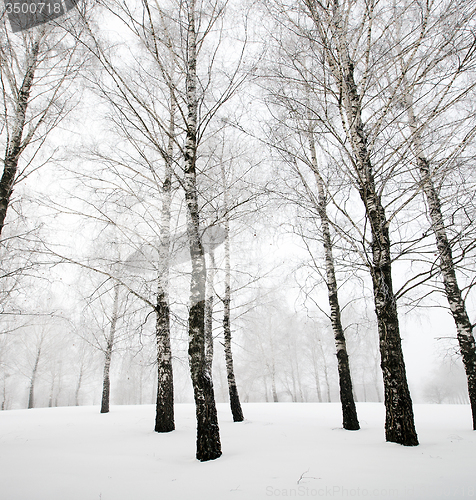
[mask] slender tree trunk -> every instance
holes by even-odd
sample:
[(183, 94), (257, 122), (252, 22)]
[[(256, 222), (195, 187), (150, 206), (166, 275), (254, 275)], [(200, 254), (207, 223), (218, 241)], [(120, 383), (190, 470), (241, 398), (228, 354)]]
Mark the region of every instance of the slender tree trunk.
[(209, 251), (210, 265), (207, 270), (207, 283), (206, 285), (207, 295), (205, 311), (205, 331), (206, 353), (206, 361), (209, 372), (213, 373), (212, 369), (214, 350), (213, 327), (213, 312), (215, 292), (214, 291), (214, 282), (216, 271), (216, 266), (213, 245), (213, 239)]
[(311, 131), (310, 136), (310, 145), (312, 166), (318, 189), (318, 211), (321, 223), (321, 230), (323, 239), (326, 267), (326, 282), (328, 290), (328, 298), (331, 311), (331, 322), (335, 340), (339, 379), (340, 397), (342, 407), (343, 419), (343, 428), (349, 430), (356, 430), (360, 429), (356, 408), (353, 396), (353, 391), (351, 375), (347, 350), (343, 327), (341, 321), (341, 312), (338, 297), (338, 289), (335, 271), (329, 222), (327, 214), (327, 199), (322, 178), (319, 172), (315, 148), (314, 138)]
[[(381, 366), (383, 373), (385, 392), (386, 420), (386, 440), (409, 446), (418, 445), (418, 440), (414, 425), (412, 402), (406, 378), (406, 372), (401, 343), (396, 301), (394, 296), (392, 280), (389, 228), (380, 196), (376, 192), (370, 160), (367, 149), (364, 131), (359, 112), (355, 117), (349, 112), (349, 122), (353, 121), (352, 131), (354, 151), (358, 154), (357, 160), (359, 168), (359, 176), (366, 181), (359, 186), (359, 192), (366, 209), (366, 214), (370, 224), (372, 237), (372, 254), (373, 260), (371, 268), (374, 296), (380, 342)], [(352, 110), (359, 100), (357, 94), (353, 92)], [(353, 78), (349, 72), (349, 85), (352, 89)]]
[(322, 402), (322, 393), (320, 381), (319, 376), (318, 366), (316, 358), (316, 354), (314, 350), (314, 348), (312, 352), (312, 357), (314, 376), (316, 386), (316, 390), (319, 403), (320, 402)]
[(174, 400), (172, 359), (170, 339), (170, 316), (168, 299), (164, 291), (160, 290), (157, 297), (156, 325), (157, 347), (158, 373), (155, 432), (169, 432), (175, 430), (174, 415)]
[(143, 395), (144, 371), (144, 367), (142, 363), (140, 364), (139, 387), (139, 405), (142, 405), (143, 403)]
[(324, 372), (326, 385), (327, 395), (327, 402), (331, 403), (331, 394), (329, 378), (328, 373), (328, 368), (326, 363), (324, 366)]
[(297, 382), (299, 394), (299, 398), (301, 402), (304, 402), (305, 400), (304, 394), (302, 386), (301, 378), (301, 374), (299, 368), (299, 363), (297, 359), (296, 360), (296, 366)]
[(224, 346), (229, 394), (230, 406), (234, 422), (242, 422), (244, 419), (235, 377), (232, 350), (232, 340), (230, 314), (231, 294), (231, 275), (230, 252), (230, 233), (228, 213), (228, 192), (224, 164), (221, 168), (222, 181), (224, 193), (224, 202), (223, 207), (226, 215), (224, 222), (225, 238), (224, 242), (225, 260), (225, 290), (223, 303), (224, 307), (223, 319), (224, 339)]
[(34, 390), (38, 368), (42, 348), (40, 343), (40, 345), (37, 351), (31, 377), (30, 380), (29, 397), (28, 404), (28, 409), (30, 409), (34, 408)]
[(7, 378), (9, 375), (5, 373), (3, 375), (3, 387), (2, 396), (3, 394), (2, 401), (2, 405), (0, 409), (1, 411), (6, 410), (7, 406)]
[(32, 46), (30, 51), (24, 77), (21, 86), (17, 91), (14, 121), (10, 137), (8, 137), (5, 154), (3, 174), (0, 180), (0, 236), (3, 230), (7, 211), (10, 201), (17, 172), (19, 158), (24, 148), (22, 140), (25, 124), (27, 108), (36, 68), (38, 63), (38, 58), (40, 43), (38, 39)]
[(270, 368), (271, 380), (272, 390), (273, 402), (279, 402), (278, 397), (276, 381), (276, 375), (275, 356), (273, 339), (271, 337), (270, 339), (270, 348), (271, 358), (271, 362), (270, 366), (268, 363), (269, 370)]
[[(230, 402), (230, 406), (234, 422), (240, 422), (244, 420), (244, 418), (242, 410), (235, 378), (231, 345), (232, 339), (230, 324), (230, 285), (228, 280), (225, 285), (224, 310), (223, 322), (224, 334), (224, 342), (226, 366)], [(225, 239), (225, 247), (227, 241)]]
[(472, 412), (473, 430), (476, 430), (476, 347), (473, 329), (457, 279), (451, 245), (448, 239), (442, 212), (439, 194), (434, 185), (429, 161), (424, 154), (421, 135), (413, 109), (411, 94), (407, 93), (407, 107), (410, 127), (412, 131), (412, 139), (424, 193), (429, 207), (429, 213), (433, 231), (435, 236), (439, 259), (439, 263), (444, 285), (445, 293), (456, 326), (457, 336), (466, 374), (469, 397)]
[(103, 385), (101, 405), (100, 413), (109, 413), (110, 389), (110, 369), (112, 354), (112, 345), (110, 345), (108, 338), (105, 354), (105, 360), (103, 372)]
[(114, 282), (114, 290), (113, 307), (109, 335), (107, 339), (105, 354), (105, 360), (103, 374), (103, 385), (101, 407), (100, 413), (109, 413), (110, 397), (110, 369), (113, 349), (114, 345), (118, 315), (119, 290), (120, 286), (118, 282)]
[(7, 374), (4, 374), (3, 381), (3, 396), (1, 406), (1, 411), (3, 411), (7, 409), (7, 399), (6, 380)]
[(156, 333), (158, 373), (155, 432), (169, 432), (175, 430), (174, 413), (174, 397), (172, 357), (170, 335), (170, 307), (168, 298), (170, 253), (170, 228), (172, 189), (173, 157), (173, 146), (175, 138), (175, 97), (171, 89), (171, 106), (167, 155), (165, 163), (165, 175), (162, 190), (162, 208), (160, 234), (161, 238), (159, 254), (159, 272), (156, 315)]
[(50, 388), (50, 392), (49, 396), (48, 407), (53, 407), (54, 398), (55, 380), (55, 375), (53, 372), (52, 380)]
[(279, 402), (277, 391), (276, 382), (276, 378), (274, 360), (272, 361), (271, 370), (271, 376), (272, 390), (273, 402)]
[[(375, 304), (380, 342), (381, 366), (383, 374), (385, 393), (386, 419), (386, 440), (409, 446), (417, 445), (418, 441), (415, 429), (412, 402), (406, 378), (406, 372), (401, 343), (396, 301), (394, 296), (392, 280), (389, 229), (384, 209), (379, 196), (376, 192), (362, 124), (359, 113), (357, 117), (349, 118), (354, 120), (353, 133), (354, 137), (355, 149), (358, 153), (359, 174), (367, 181), (359, 187), (359, 192), (366, 209), (366, 213), (370, 224), (372, 236), (372, 252), (373, 260), (371, 269)], [(354, 93), (355, 101), (359, 98)]]
[(198, 102), (197, 95), (197, 76), (196, 72), (197, 58), (195, 19), (195, 0), (191, 0), (188, 6), (186, 95), (188, 109), (184, 164), (185, 173), (184, 178), (185, 197), (187, 206), (187, 230), (189, 241), (192, 266), (191, 287), (190, 286), (191, 303), (189, 313), (189, 345), (188, 354), (196, 408), (197, 428), (197, 441), (196, 458), (201, 461), (214, 460), (222, 455), (212, 377), (206, 366), (205, 351), (205, 300), (206, 270), (204, 253), (199, 231), (199, 213), (196, 180), (197, 135)]
[(79, 406), (79, 395), (82, 383), (83, 377), (84, 367), (82, 363), (80, 369), (80, 370), (76, 387), (75, 394), (75, 405), (78, 406)]

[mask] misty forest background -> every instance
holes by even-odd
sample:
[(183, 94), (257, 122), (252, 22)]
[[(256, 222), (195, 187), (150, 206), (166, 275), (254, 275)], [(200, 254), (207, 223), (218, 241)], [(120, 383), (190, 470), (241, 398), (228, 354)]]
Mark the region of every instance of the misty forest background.
[[(469, 356), (465, 368), (461, 359), (462, 326), (457, 332), (447, 268), (441, 268), (449, 250), (462, 301), (472, 323), (475, 319), (476, 240), (475, 167), (476, 2), (469, 0), (343, 0), (339, 2), (268, 0), (256, 2), (200, 0), (150, 2), (106, 0), (74, 10), (52, 23), (14, 34), (4, 15), (1, 22), (1, 147), (5, 154), (1, 190), (0, 297), (0, 409), (74, 405), (101, 405), (106, 364), (112, 405), (157, 403), (158, 327), (161, 289), (168, 303), (175, 403), (194, 401), (188, 355), (192, 264), (189, 241), (191, 173), (189, 153), (193, 139), (198, 218), (207, 267), (205, 322), (213, 340), (206, 353), (213, 358), (213, 379), (216, 401), (228, 401), (227, 336), (231, 337), (234, 373), (241, 401), (339, 402), (339, 376), (336, 352), (336, 313), (329, 302), (333, 289), (338, 300), (355, 401), (384, 401), (376, 295), (376, 236), (388, 233), (393, 286), (413, 402), (468, 404)], [(196, 68), (191, 65), (191, 11), (194, 15)], [(195, 135), (191, 132), (192, 82), (195, 81)], [(384, 216), (378, 235), (371, 200)], [(439, 203), (442, 225), (434, 218)], [(331, 256), (335, 282), (329, 279)]]

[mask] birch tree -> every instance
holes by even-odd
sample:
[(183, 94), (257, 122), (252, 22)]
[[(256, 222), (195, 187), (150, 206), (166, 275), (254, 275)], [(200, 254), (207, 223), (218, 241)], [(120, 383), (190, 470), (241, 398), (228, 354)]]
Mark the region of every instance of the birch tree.
[(4, 15), (0, 24), (0, 31), (3, 40), (0, 49), (2, 112), (3, 125), (1, 129), (1, 143), (4, 150), (3, 168), (0, 183), (0, 236), (6, 223), (6, 217), (15, 185), (41, 166), (42, 162), (38, 161), (39, 151), (44, 145), (49, 134), (68, 114), (75, 102), (75, 98), (70, 91), (72, 83), (84, 63), (80, 59), (80, 46), (63, 30), (47, 25), (31, 29), (15, 35), (10, 35)]
[(222, 455), (212, 378), (207, 368), (205, 352), (205, 303), (206, 269), (204, 253), (199, 230), (199, 222), (200, 218), (198, 200), (196, 172), (197, 146), (198, 105), (197, 84), (197, 55), (196, 4), (194, 0), (187, 4), (187, 56), (186, 79), (186, 102), (187, 106), (186, 125), (186, 135), (184, 153), (184, 188), (187, 207), (187, 229), (192, 267), (190, 291), (190, 305), (188, 325), (189, 333), (189, 360), (196, 408), (197, 426), (197, 459), (201, 461), (214, 460)]
[[(300, 58), (299, 50), (291, 40), (278, 40), (277, 56), (273, 59), (271, 68), (266, 77), (265, 97), (271, 110), (275, 122), (270, 129), (270, 145), (278, 154), (276, 160), (290, 166), (291, 172), (286, 171), (284, 184), (286, 193), (280, 190), (277, 196), (296, 206), (301, 219), (319, 219), (319, 224), (312, 224), (312, 230), (318, 227), (320, 238), (313, 234), (312, 241), (321, 239), (324, 252), (324, 281), (327, 287), (330, 312), (328, 316), (333, 329), (338, 367), (340, 395), (343, 417), (343, 427), (348, 430), (356, 430), (360, 429), (353, 394), (351, 374), (338, 295), (338, 284), (335, 267), (334, 249), (330, 220), (327, 209), (329, 198), (323, 176), (322, 167), (318, 162), (316, 143), (316, 138), (319, 134), (312, 119), (309, 78), (306, 74), (307, 55), (299, 64), (289, 64), (289, 59), (295, 60)], [(320, 268), (314, 249), (310, 247), (308, 236), (301, 232), (301, 236), (310, 255), (315, 272)], [(290, 174), (297, 179), (297, 186), (287, 180)], [(303, 170), (307, 171), (312, 175), (310, 179)], [(274, 60), (279, 62), (273, 67)], [(293, 231), (298, 231), (294, 226)]]
[[(392, 280), (392, 261), (389, 225), (381, 192), (376, 184), (371, 152), (372, 145), (362, 116), (362, 92), (366, 91), (369, 55), (375, 2), (359, 5), (362, 9), (357, 16), (357, 7), (350, 2), (317, 2), (305, 0), (303, 4), (306, 12), (313, 25), (321, 47), (323, 57), (329, 69), (329, 74), (335, 86), (335, 90), (331, 91), (340, 112), (345, 136), (350, 146), (350, 158), (353, 163), (353, 179), (364, 207), (371, 234), (371, 258), (369, 268), (371, 273), (380, 342), (381, 362), (385, 391), (386, 421), (385, 427), (387, 440), (410, 446), (418, 445), (414, 422), (412, 403), (406, 377), (396, 303)], [(358, 52), (361, 33), (367, 33), (367, 44), (363, 45), (363, 54)], [(362, 61), (364, 72), (356, 72), (356, 63)], [(362, 81), (356, 80), (362, 75)], [(352, 18), (352, 29), (349, 22)]]
[(229, 201), (229, 196), (225, 168), (223, 164), (221, 166), (221, 173), (223, 188), (223, 208), (225, 215), (224, 225), (225, 235), (224, 247), (225, 255), (225, 288), (223, 300), (223, 317), (224, 345), (230, 405), (234, 422), (242, 422), (244, 418), (237, 387), (236, 383), (235, 374), (232, 351), (232, 336), (230, 323), (231, 285), (230, 241)]
[(344, 331), (341, 319), (341, 310), (338, 297), (338, 285), (335, 272), (332, 240), (330, 230), (330, 226), (326, 208), (328, 204), (324, 183), (319, 171), (313, 134), (311, 130), (309, 140), (310, 144), (312, 167), (315, 177), (318, 191), (317, 200), (317, 207), (320, 219), (325, 257), (326, 275), (326, 282), (328, 290), (329, 305), (331, 310), (331, 321), (335, 340), (339, 377), (340, 398), (342, 407), (343, 417), (343, 428), (349, 430), (356, 430), (360, 429), (353, 394), (351, 375)]
[(110, 321), (109, 333), (107, 337), (106, 348), (104, 354), (105, 356), (103, 374), (103, 384), (101, 404), (101, 413), (109, 413), (110, 393), (110, 372), (111, 362), (115, 339), (116, 339), (116, 328), (118, 317), (119, 294), (120, 286), (116, 281), (113, 286), (114, 294), (112, 311)]

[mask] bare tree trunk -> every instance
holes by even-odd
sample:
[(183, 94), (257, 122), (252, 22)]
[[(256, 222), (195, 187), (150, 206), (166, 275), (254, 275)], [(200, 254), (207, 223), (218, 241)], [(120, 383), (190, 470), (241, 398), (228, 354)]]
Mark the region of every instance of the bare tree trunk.
[(38, 61), (40, 43), (38, 39), (33, 44), (29, 53), (24, 77), (21, 86), (18, 90), (15, 87), (16, 106), (13, 127), (11, 135), (8, 139), (4, 160), (4, 167), (3, 174), (0, 180), (0, 235), (1, 235), (5, 222), (6, 215), (13, 189), (17, 172), (19, 158), (24, 148), (22, 140), (25, 125), (26, 113), (31, 90)]
[(324, 372), (326, 385), (327, 395), (327, 402), (331, 403), (331, 393), (329, 379), (328, 372), (328, 368), (326, 362), (324, 365)]
[[(400, 334), (396, 302), (393, 291), (391, 263), (389, 229), (384, 209), (379, 196), (376, 192), (365, 140), (362, 122), (359, 116), (350, 118), (354, 120), (354, 142), (359, 155), (358, 159), (360, 174), (367, 180), (359, 188), (360, 196), (366, 207), (366, 213), (371, 227), (372, 237), (372, 251), (373, 261), (371, 270), (380, 342), (381, 366), (383, 373), (385, 392), (386, 420), (386, 440), (409, 446), (418, 445), (417, 435), (415, 430), (412, 403), (407, 381)], [(358, 98), (356, 93), (353, 105)]]
[(162, 291), (157, 298), (157, 319), (156, 324), (157, 346), (158, 374), (158, 378), (156, 406), (156, 413), (155, 432), (169, 432), (175, 429), (174, 416), (174, 402), (173, 379), (172, 359), (170, 339), (170, 315), (168, 301), (165, 292)]
[(316, 356), (314, 349), (313, 350), (311, 354), (312, 354), (312, 359), (314, 375), (315, 382), (316, 386), (316, 390), (319, 403), (320, 402), (322, 402), (322, 393), (319, 376), (318, 366)]
[(224, 165), (222, 163), (221, 170), (224, 198), (224, 202), (223, 206), (225, 214), (224, 226), (225, 232), (224, 248), (225, 252), (225, 291), (223, 303), (224, 307), (223, 319), (224, 337), (224, 345), (230, 404), (234, 422), (242, 422), (244, 418), (241, 405), (235, 378), (232, 350), (232, 340), (230, 316), (231, 292), (231, 275), (230, 252), (230, 233), (228, 213), (228, 191), (226, 183), (226, 178)]
[(334, 265), (334, 261), (332, 249), (332, 242), (327, 211), (327, 199), (324, 187), (324, 183), (318, 168), (314, 139), (311, 131), (310, 136), (310, 143), (312, 166), (318, 189), (318, 211), (321, 223), (326, 266), (326, 282), (328, 290), (328, 298), (331, 311), (331, 322), (335, 340), (339, 379), (340, 397), (342, 407), (343, 419), (343, 428), (349, 430), (359, 430), (360, 428), (355, 404), (353, 396), (353, 388), (344, 332), (341, 320), (341, 312), (338, 297), (338, 288)]
[(170, 254), (170, 228), (172, 189), (173, 157), (173, 146), (175, 138), (175, 98), (171, 89), (171, 106), (167, 155), (165, 162), (165, 175), (162, 190), (162, 208), (160, 234), (161, 238), (159, 256), (159, 273), (156, 314), (156, 331), (158, 374), (155, 432), (169, 432), (175, 429), (174, 414), (174, 398), (173, 375), (172, 357), (170, 337), (170, 309), (168, 297)]
[[(226, 263), (225, 278), (226, 282), (225, 287), (225, 294), (223, 302), (224, 306), (223, 326), (224, 330), (224, 345), (228, 385), (230, 402), (230, 406), (234, 422), (242, 422), (244, 419), (235, 378), (231, 345), (232, 341), (230, 322), (230, 302), (231, 298), (229, 276), (229, 247), (228, 230), (225, 242), (225, 255)], [(228, 253), (228, 259), (226, 256)]]
[(48, 407), (53, 407), (54, 398), (55, 380), (56, 376), (55, 373), (53, 373), (52, 380), (50, 388), (50, 392), (49, 396)]
[(206, 461), (218, 458), (222, 454), (212, 378), (206, 366), (205, 349), (205, 301), (206, 269), (204, 253), (199, 230), (199, 213), (196, 180), (197, 135), (198, 102), (197, 95), (197, 76), (196, 72), (197, 56), (195, 17), (195, 0), (191, 0), (188, 6), (187, 50), (186, 98), (188, 107), (184, 165), (185, 170), (184, 180), (185, 196), (187, 207), (187, 231), (189, 240), (192, 268), (191, 285), (190, 289), (191, 301), (189, 313), (189, 345), (188, 354), (196, 408), (197, 428), (197, 441), (196, 458), (201, 461)]
[(270, 345), (271, 361), (271, 365), (267, 364), (270, 370), (271, 378), (272, 390), (273, 402), (279, 402), (278, 397), (276, 382), (276, 377), (275, 356), (273, 339), (271, 337), (270, 339)]
[(39, 347), (38, 348), (30, 380), (29, 396), (28, 405), (28, 409), (30, 409), (34, 408), (34, 390), (38, 368), (42, 348), (40, 343)]
[(371, 270), (380, 342), (381, 366), (383, 373), (385, 392), (386, 420), (386, 440), (409, 446), (418, 445), (418, 440), (414, 425), (412, 402), (407, 382), (399, 326), (396, 301), (394, 296), (392, 280), (389, 228), (380, 196), (376, 192), (369, 155), (367, 150), (365, 134), (360, 115), (360, 102), (353, 79), (353, 70), (349, 65), (346, 78), (349, 94), (348, 119), (352, 125), (353, 147), (356, 154), (360, 179), (364, 180), (359, 187), (359, 193), (366, 209), (366, 214), (370, 224), (372, 237), (372, 255), (373, 259)]
[(301, 374), (299, 368), (299, 363), (297, 359), (296, 360), (296, 366), (297, 382), (299, 394), (299, 398), (301, 402), (304, 402), (305, 400), (304, 394), (302, 386), (301, 378)]
[(118, 313), (119, 291), (120, 286), (118, 282), (114, 282), (114, 290), (113, 307), (109, 335), (107, 339), (105, 354), (105, 360), (103, 374), (103, 385), (101, 407), (100, 413), (109, 413), (110, 397), (110, 368), (115, 338), (117, 320), (118, 318)]
[(103, 388), (102, 393), (101, 408), (100, 413), (109, 413), (110, 389), (110, 369), (112, 354), (112, 346), (108, 341), (105, 353), (105, 360), (103, 372)]
[(79, 406), (79, 395), (82, 383), (83, 377), (84, 367), (82, 363), (81, 362), (80, 370), (76, 387), (75, 394), (75, 405), (78, 406)]
[(3, 378), (3, 382), (2, 401), (0, 410), (3, 411), (7, 409), (7, 396), (6, 379), (9, 375), (8, 374), (4, 374)]
[(464, 300), (457, 280), (451, 245), (448, 239), (442, 212), (440, 198), (434, 185), (429, 161), (424, 154), (420, 130), (418, 127), (416, 118), (414, 114), (412, 101), (407, 92), (407, 108), (409, 119), (409, 124), (412, 131), (412, 140), (416, 156), (424, 193), (427, 200), (432, 227), (436, 240), (441, 272), (443, 279), (445, 293), (457, 330), (457, 337), (465, 369), (473, 422), (473, 430), (476, 430), (476, 347), (472, 324), (469, 318)]
[(276, 383), (276, 379), (275, 370), (274, 361), (272, 362), (271, 373), (272, 390), (273, 402), (277, 403), (278, 402), (279, 402), (277, 391)]

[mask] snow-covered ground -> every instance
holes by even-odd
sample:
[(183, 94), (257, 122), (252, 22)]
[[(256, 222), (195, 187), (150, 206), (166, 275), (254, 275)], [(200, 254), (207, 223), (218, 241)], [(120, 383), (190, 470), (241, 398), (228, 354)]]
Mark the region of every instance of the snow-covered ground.
[(243, 405), (246, 422), (233, 424), (227, 404), (218, 404), (223, 455), (219, 460), (203, 463), (195, 460), (195, 421), (193, 405), (176, 405), (176, 431), (162, 435), (153, 432), (154, 406), (112, 406), (110, 414), (100, 415), (98, 407), (77, 407), (8, 411), (0, 412), (0, 499), (5, 500), (206, 500), (286, 498), (348, 498), (441, 499), (476, 497), (476, 432), (472, 431), (469, 406), (433, 405), (415, 405), (415, 418), (421, 446), (410, 448), (384, 442), (384, 409), (382, 404), (364, 403), (357, 404), (362, 430), (355, 432), (342, 430), (339, 404), (252, 403)]

